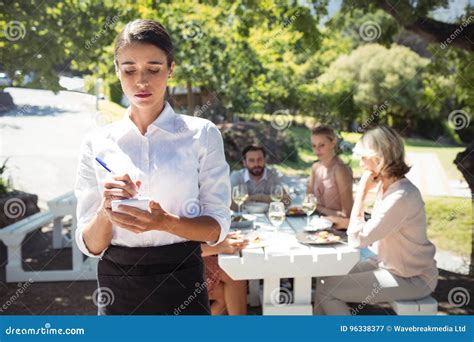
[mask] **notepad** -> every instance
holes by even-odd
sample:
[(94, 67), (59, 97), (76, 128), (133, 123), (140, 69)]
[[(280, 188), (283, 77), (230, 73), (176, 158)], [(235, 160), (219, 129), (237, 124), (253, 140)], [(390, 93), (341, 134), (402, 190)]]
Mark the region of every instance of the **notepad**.
[(111, 201), (112, 211), (117, 212), (122, 212), (122, 211), (118, 209), (119, 205), (125, 205), (137, 208), (141, 210), (148, 210), (149, 206), (149, 198), (141, 198), (139, 199), (133, 199), (117, 200), (113, 200)]

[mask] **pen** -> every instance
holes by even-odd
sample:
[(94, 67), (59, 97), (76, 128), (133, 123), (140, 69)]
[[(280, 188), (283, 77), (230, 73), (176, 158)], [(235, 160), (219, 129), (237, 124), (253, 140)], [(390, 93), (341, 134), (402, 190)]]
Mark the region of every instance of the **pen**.
[[(95, 160), (106, 170), (110, 173), (113, 174), (115, 174), (107, 165), (105, 162), (98, 157), (95, 157)], [(140, 197), (139, 193), (138, 192), (138, 187), (137, 189), (137, 196)]]
[(107, 164), (98, 157), (96, 157), (95, 160), (105, 169), (109, 172), (113, 174), (114, 173), (108, 166), (107, 168)]

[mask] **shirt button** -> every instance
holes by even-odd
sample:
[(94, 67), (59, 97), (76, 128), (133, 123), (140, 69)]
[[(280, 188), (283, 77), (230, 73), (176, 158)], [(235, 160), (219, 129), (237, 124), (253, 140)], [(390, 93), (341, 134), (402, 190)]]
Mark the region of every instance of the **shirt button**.
[(145, 246), (148, 247), (152, 246), (152, 241), (151, 240), (147, 240), (146, 242), (145, 240)]

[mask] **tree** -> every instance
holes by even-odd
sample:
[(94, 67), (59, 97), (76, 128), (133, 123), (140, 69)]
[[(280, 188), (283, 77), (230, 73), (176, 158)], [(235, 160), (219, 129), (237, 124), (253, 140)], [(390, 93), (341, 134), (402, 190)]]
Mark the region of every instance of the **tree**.
[(389, 49), (377, 44), (368, 44), (358, 48), (348, 55), (343, 55), (331, 64), (324, 74), (318, 78), (317, 91), (325, 101), (334, 104), (330, 107), (338, 121), (343, 121), (345, 117), (352, 121), (355, 117), (362, 122), (384, 122), (400, 127), (407, 127), (418, 119), (434, 114), (426, 110), (422, 111), (420, 104), (424, 95), (423, 81), (424, 77), (423, 70), (427, 67), (428, 61), (405, 47), (394, 45)]

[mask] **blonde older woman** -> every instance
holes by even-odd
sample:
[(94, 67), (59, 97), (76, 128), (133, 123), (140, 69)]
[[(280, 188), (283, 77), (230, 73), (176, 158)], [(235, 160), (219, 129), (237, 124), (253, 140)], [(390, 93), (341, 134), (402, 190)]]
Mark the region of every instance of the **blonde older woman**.
[[(350, 223), (347, 231), (350, 245), (357, 248), (363, 248), (374, 244), (378, 253), (377, 260), (362, 261), (355, 266), (347, 276), (321, 278), (317, 285), (315, 303), (315, 314), (340, 315), (351, 315), (350, 307), (345, 303), (370, 303), (389, 302), (395, 300), (410, 300), (424, 297), (433, 292), (437, 284), (438, 273), (434, 259), (435, 247), (427, 238), (424, 204), (420, 192), (405, 176), (409, 169), (404, 160), (405, 155), (402, 139), (395, 131), (387, 127), (379, 126), (365, 133), (353, 151), (361, 157), (361, 165), (365, 170), (359, 185), (350, 219)], [(364, 212), (368, 191), (376, 188), (377, 196), (371, 219), (364, 221)]]

